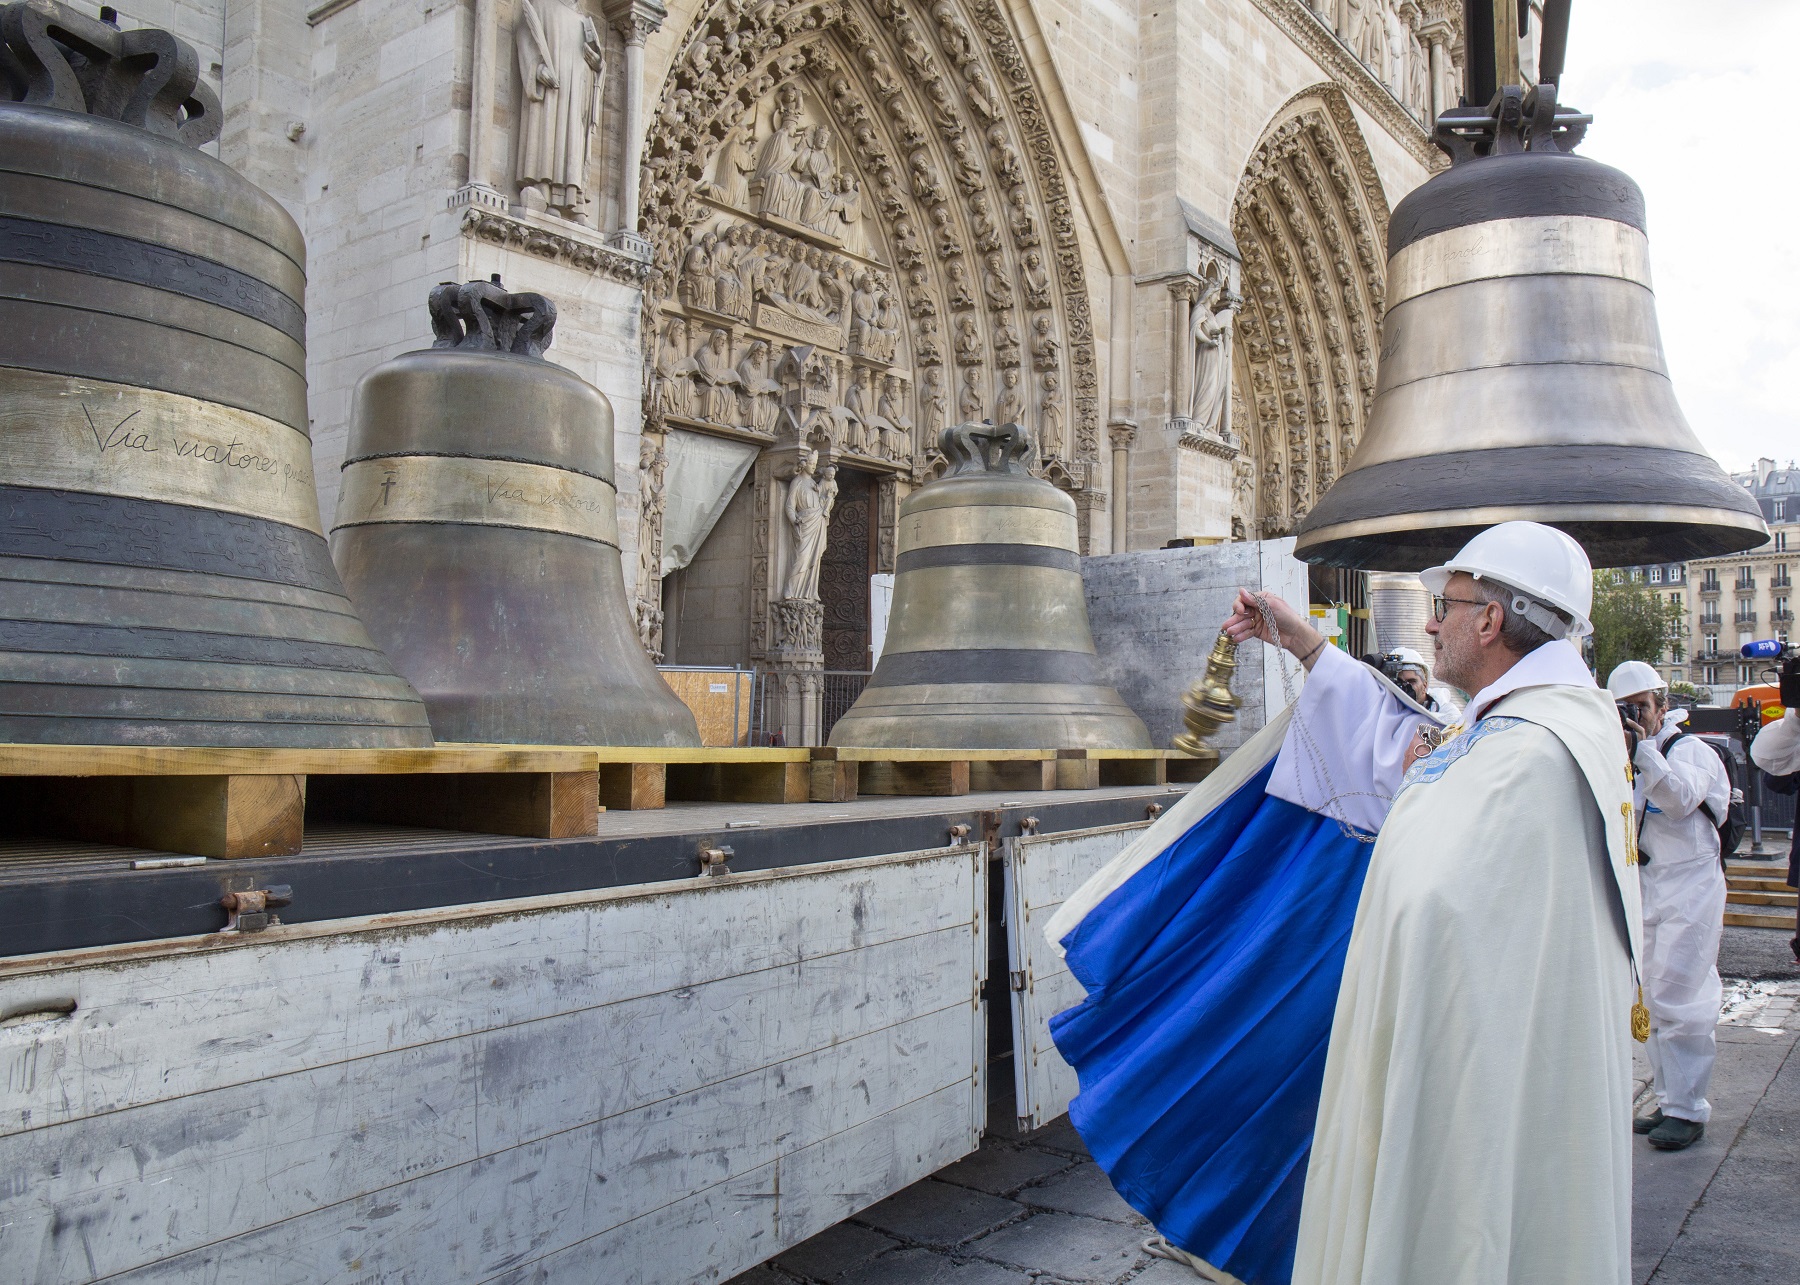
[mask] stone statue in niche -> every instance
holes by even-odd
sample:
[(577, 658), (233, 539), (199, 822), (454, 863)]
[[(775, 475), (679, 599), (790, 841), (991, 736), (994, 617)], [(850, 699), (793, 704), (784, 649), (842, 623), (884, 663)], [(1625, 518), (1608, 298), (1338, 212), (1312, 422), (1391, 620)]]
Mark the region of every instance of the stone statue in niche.
[(717, 424), (733, 425), (738, 417), (737, 390), (741, 385), (741, 379), (731, 361), (728, 334), (724, 329), (714, 328), (705, 344), (694, 354), (698, 379), (704, 390), (704, 417)]
[(782, 386), (771, 377), (769, 346), (764, 340), (756, 339), (751, 342), (737, 368), (740, 381), (740, 391), (749, 402), (749, 427), (759, 432), (773, 433), (779, 416)]
[(971, 315), (964, 315), (958, 319), (955, 346), (956, 360), (959, 365), (970, 366), (978, 365), (982, 360), (981, 336), (975, 318)]
[(992, 310), (1010, 309), (1014, 303), (1014, 293), (1006, 272), (1003, 256), (999, 252), (989, 253), (986, 260), (982, 284), (987, 305)]
[(854, 368), (844, 395), (841, 417), (845, 425), (848, 449), (855, 454), (869, 456), (876, 454), (879, 442), (879, 425), (874, 422), (874, 413), (871, 408), (866, 368)]
[(1233, 526), (1234, 538), (1245, 539), (1239, 532), (1248, 530), (1254, 509), (1256, 482), (1256, 470), (1254, 462), (1247, 453), (1240, 453), (1234, 462), (1233, 499)]
[(893, 362), (897, 350), (901, 324), (900, 308), (885, 277), (877, 277), (878, 296), (876, 317), (871, 338), (869, 355), (885, 361)]
[(976, 422), (984, 417), (985, 399), (981, 387), (981, 369), (977, 366), (970, 366), (965, 369), (963, 387), (959, 394), (958, 407), (960, 422)]
[(638, 535), (639, 570), (637, 584), (639, 598), (648, 598), (648, 591), (661, 574), (659, 542), (666, 499), (665, 484), (667, 457), (658, 438), (645, 434), (640, 443), (640, 501)]
[(1046, 312), (1037, 315), (1033, 320), (1033, 333), (1031, 344), (1034, 368), (1040, 371), (1053, 369), (1059, 364), (1062, 345), (1054, 332), (1054, 316)]
[(1201, 298), (1193, 305), (1190, 332), (1193, 367), (1191, 400), (1188, 415), (1197, 431), (1218, 435), (1227, 429), (1226, 408), (1228, 404), (1230, 381), (1232, 323), (1239, 298), (1224, 289), (1221, 281), (1212, 278), (1203, 286)]
[(947, 403), (942, 367), (934, 365), (925, 367), (920, 376), (921, 441), (928, 444), (936, 441), (946, 423)]
[(1039, 440), (1042, 453), (1045, 458), (1060, 457), (1064, 451), (1064, 414), (1059, 372), (1053, 368), (1042, 373), (1042, 393), (1039, 416)]
[(1040, 253), (1035, 249), (1030, 249), (1023, 255), (1021, 274), (1027, 303), (1033, 307), (1048, 308), (1051, 301), (1051, 282)]
[(520, 18), (513, 33), (524, 94), (520, 107), (516, 173), (522, 205), (533, 211), (549, 211), (576, 222), (590, 221), (585, 217), (591, 134), (598, 120), (604, 76), (604, 47), (594, 21), (565, 0), (521, 0)]
[(698, 367), (688, 351), (688, 330), (685, 321), (677, 317), (670, 320), (665, 330), (664, 340), (659, 347), (655, 369), (661, 405), (665, 413), (692, 418), (696, 412), (696, 392), (694, 377)]
[(989, 128), (986, 136), (989, 144), (989, 154), (1000, 183), (1008, 187), (1023, 183), (1024, 175), (1021, 157), (1009, 140), (1004, 125), (996, 124)]
[(1018, 366), (1020, 359), (1021, 338), (1012, 313), (1008, 310), (995, 314), (993, 329), (993, 345), (996, 361), (1002, 365)]
[(806, 451), (800, 456), (794, 477), (788, 483), (783, 510), (793, 533), (793, 555), (789, 565), (783, 596), (789, 599), (817, 600), (820, 565), (826, 544), (828, 523), (837, 492), (836, 467), (829, 465), (816, 477), (816, 452)]
[(683, 257), (678, 296), (689, 306), (711, 311), (715, 310), (715, 282), (713, 268), (713, 247), (716, 240), (715, 234), (709, 231), (696, 238)]
[(896, 462), (904, 462), (909, 458), (914, 432), (913, 420), (905, 413), (905, 402), (898, 377), (891, 374), (884, 377), (877, 413), (883, 424), (883, 455)]
[(1001, 381), (994, 408), (993, 420), (996, 424), (1023, 423), (1024, 395), (1021, 386), (1021, 371), (1016, 367), (1009, 367), (1001, 370)]
[(976, 302), (963, 262), (959, 259), (952, 259), (945, 266), (945, 273), (951, 309), (961, 311), (974, 309)]
[(992, 208), (985, 194), (978, 194), (969, 201), (971, 225), (977, 250), (986, 253), (999, 249), (1001, 243), (999, 228), (993, 216)]
[(980, 166), (974, 157), (974, 145), (965, 129), (951, 142), (950, 147), (955, 168), (955, 180), (966, 196), (971, 196), (984, 189), (986, 181)]
[(1015, 245), (1021, 247), (1038, 245), (1040, 238), (1038, 218), (1030, 203), (1029, 191), (1022, 185), (1016, 185), (1010, 191), (1008, 200), (1011, 206), (1009, 220)]
[(947, 259), (962, 255), (963, 250), (955, 231), (950, 212), (947, 206), (942, 203), (930, 207), (929, 216), (938, 257)]

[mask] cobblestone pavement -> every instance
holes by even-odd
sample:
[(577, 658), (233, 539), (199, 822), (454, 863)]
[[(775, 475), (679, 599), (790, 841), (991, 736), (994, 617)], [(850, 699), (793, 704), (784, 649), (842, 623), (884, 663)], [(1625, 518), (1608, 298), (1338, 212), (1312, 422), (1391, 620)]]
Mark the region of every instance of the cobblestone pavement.
[[(1041, 1131), (1009, 1139), (989, 1135), (978, 1152), (733, 1280), (729, 1285), (939, 1285), (1197, 1285), (1188, 1268), (1152, 1258), (1142, 1248), (1153, 1229), (1117, 1196), (1064, 1116)], [(1728, 980), (1712, 1097), (1716, 1111), (1705, 1138), (1684, 1153), (1661, 1153), (1636, 1145), (1634, 1279), (1639, 1285), (1790, 1284), (1800, 1280), (1800, 1225), (1792, 1215), (1794, 1184), (1800, 1161), (1800, 980)], [(1640, 1102), (1648, 1096), (1648, 1072), (1638, 1056)], [(1011, 1103), (997, 1102), (993, 1118), (1007, 1120)]]

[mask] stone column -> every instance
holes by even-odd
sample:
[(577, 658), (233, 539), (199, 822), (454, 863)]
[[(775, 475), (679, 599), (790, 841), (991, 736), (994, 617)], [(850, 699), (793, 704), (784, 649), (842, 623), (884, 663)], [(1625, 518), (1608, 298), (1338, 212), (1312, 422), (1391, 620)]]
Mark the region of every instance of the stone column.
[(464, 186), (451, 197), (451, 206), (475, 204), (505, 209), (508, 204), (506, 197), (490, 184), (492, 157), (491, 144), (495, 97), (497, 30), (496, 0), (475, 0), (471, 66), (471, 99), (468, 146), (468, 176)]
[(1428, 45), (1429, 73), (1430, 121), (1426, 122), (1429, 128), (1443, 111), (1455, 106), (1455, 95), (1451, 93), (1451, 71), (1449, 51), (1449, 29), (1442, 24), (1433, 24), (1421, 32)]
[(648, 36), (659, 29), (667, 13), (660, 0), (606, 0), (603, 6), (606, 18), (625, 43), (625, 103), (618, 199), (618, 226), (609, 239), (617, 247), (644, 259), (649, 255), (649, 244), (636, 229), (640, 193), (642, 158), (645, 141), (644, 84), (644, 47)]
[(1171, 427), (1181, 431), (1176, 421), (1186, 421), (1192, 396), (1192, 355), (1190, 349), (1191, 307), (1199, 295), (1198, 282), (1184, 277), (1171, 283), (1169, 287), (1172, 298), (1172, 325), (1170, 399), (1169, 419)]
[(1118, 553), (1128, 551), (1129, 455), (1129, 451), (1135, 440), (1138, 425), (1128, 420), (1115, 420), (1108, 426), (1112, 453), (1112, 482), (1114, 497), (1112, 512), (1112, 552)]

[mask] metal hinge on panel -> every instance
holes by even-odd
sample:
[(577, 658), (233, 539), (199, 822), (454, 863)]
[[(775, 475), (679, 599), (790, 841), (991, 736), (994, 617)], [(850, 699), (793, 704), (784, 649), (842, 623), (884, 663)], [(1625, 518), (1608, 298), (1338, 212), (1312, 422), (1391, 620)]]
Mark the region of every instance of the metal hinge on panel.
[(1011, 990), (1015, 992), (1022, 992), (1026, 987), (1026, 973), (1022, 970), (1009, 971), (1009, 985)]

